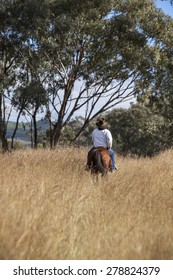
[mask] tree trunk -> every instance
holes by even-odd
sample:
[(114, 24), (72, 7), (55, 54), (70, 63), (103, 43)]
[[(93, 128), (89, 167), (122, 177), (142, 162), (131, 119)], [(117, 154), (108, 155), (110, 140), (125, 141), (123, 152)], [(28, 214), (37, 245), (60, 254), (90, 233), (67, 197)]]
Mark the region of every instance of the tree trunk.
[(62, 126), (59, 126), (53, 129), (55, 130), (51, 131), (53, 132), (53, 137), (52, 135), (53, 141), (53, 146), (56, 147), (59, 141), (61, 134), (62, 130)]
[(15, 138), (18, 127), (20, 116), (22, 112), (22, 110), (20, 110), (17, 117), (15, 128), (12, 135), (11, 140), (11, 149), (14, 149), (14, 138)]
[(49, 138), (50, 148), (53, 148), (53, 130), (50, 126), (49, 134)]
[(1, 137), (2, 143), (2, 152), (4, 153), (9, 152), (8, 143), (8, 142), (6, 138), (6, 133), (2, 133), (2, 139)]
[(31, 125), (30, 129), (31, 135), (30, 137), (31, 141), (31, 148), (35, 147), (34, 146), (33, 139), (33, 121), (31, 117)]
[(33, 119), (33, 124), (34, 136), (34, 140), (33, 138), (34, 142), (34, 148), (37, 149), (38, 139), (37, 124), (36, 117), (36, 113), (35, 111), (32, 117)]
[(5, 122), (3, 116), (3, 110), (2, 106), (3, 102), (2, 97), (2, 92), (0, 95), (0, 138), (2, 145), (2, 152), (4, 153), (9, 151), (8, 147), (8, 143), (6, 137), (6, 129)]

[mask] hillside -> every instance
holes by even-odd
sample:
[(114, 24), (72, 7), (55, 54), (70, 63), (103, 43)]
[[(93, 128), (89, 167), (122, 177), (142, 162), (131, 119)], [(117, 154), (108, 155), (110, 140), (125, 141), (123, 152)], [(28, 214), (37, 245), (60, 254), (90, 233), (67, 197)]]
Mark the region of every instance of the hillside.
[[(20, 140), (28, 142), (30, 141), (29, 132), (30, 134), (30, 123), (19, 123), (18, 130), (17, 130), (15, 139), (18, 140)], [(39, 120), (38, 122), (37, 120), (38, 133), (45, 133), (45, 132), (49, 127), (49, 125), (47, 121), (45, 120)], [(10, 122), (8, 123), (7, 132), (7, 138), (11, 138), (12, 135), (16, 124), (15, 122)]]
[(108, 182), (100, 180), (98, 184), (94, 184), (90, 176), (84, 169), (87, 152), (85, 149), (74, 149), (70, 148), (51, 151), (41, 149), (36, 151), (28, 150), (15, 152), (9, 155), (2, 155), (0, 159), (1, 172), (0, 177), (1, 186), (0, 207), (0, 220), (1, 224), (0, 231), (0, 259), (98, 259), (145, 259), (173, 259), (173, 245), (172, 241), (173, 231), (172, 223), (173, 217), (172, 163), (173, 151), (168, 151), (152, 159), (117, 158), (119, 171), (109, 175)]

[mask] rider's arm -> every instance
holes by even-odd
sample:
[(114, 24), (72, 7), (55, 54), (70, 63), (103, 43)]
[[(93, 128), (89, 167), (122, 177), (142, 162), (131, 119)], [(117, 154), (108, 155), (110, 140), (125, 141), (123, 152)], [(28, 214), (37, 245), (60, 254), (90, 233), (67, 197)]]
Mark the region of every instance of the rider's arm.
[(92, 143), (94, 146), (94, 137), (95, 131), (93, 131), (92, 134)]
[(112, 141), (113, 141), (111, 132), (108, 130), (106, 130), (106, 135), (107, 145), (108, 149), (112, 148)]

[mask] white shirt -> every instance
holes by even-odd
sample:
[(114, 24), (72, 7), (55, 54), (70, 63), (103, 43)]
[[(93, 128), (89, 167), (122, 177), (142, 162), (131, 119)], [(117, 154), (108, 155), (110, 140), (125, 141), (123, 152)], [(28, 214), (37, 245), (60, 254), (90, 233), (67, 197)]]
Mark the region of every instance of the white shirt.
[(92, 133), (92, 139), (93, 145), (95, 148), (100, 147), (108, 148), (112, 148), (112, 137), (111, 132), (107, 129), (99, 130), (97, 127)]

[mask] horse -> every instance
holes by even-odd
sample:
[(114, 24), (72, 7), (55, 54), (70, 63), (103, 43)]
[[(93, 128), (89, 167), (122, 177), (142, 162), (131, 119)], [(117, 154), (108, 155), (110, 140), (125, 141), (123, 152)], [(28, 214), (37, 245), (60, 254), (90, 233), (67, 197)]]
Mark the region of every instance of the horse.
[(107, 177), (109, 169), (110, 171), (112, 164), (112, 162), (111, 157), (107, 149), (102, 147), (98, 147), (98, 148), (93, 149), (90, 154), (91, 169), (91, 173), (92, 175), (96, 175), (98, 180), (98, 176), (100, 172), (102, 177)]

